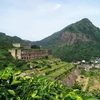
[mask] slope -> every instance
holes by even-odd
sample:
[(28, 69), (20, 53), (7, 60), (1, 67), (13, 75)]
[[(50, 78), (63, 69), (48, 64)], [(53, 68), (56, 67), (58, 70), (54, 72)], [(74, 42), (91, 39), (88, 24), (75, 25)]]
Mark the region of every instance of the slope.
[(45, 48), (50, 49), (51, 49), (55, 57), (59, 57), (63, 60), (71, 62), (72, 61), (83, 60), (81, 59), (89, 60), (94, 57), (99, 57), (100, 55), (99, 51), (100, 49), (99, 42), (100, 44), (100, 29), (93, 25), (91, 21), (89, 19), (85, 18), (81, 20), (66, 27), (60, 31), (59, 31), (44, 39), (40, 41), (34, 42), (32, 43), (35, 44), (40, 45)]
[(10, 52), (7, 51), (12, 48), (13, 48), (12, 43), (26, 43), (26, 41), (25, 41), (20, 38), (16, 36), (13, 37), (9, 36), (8, 36), (4, 33), (0, 32), (0, 69), (2, 69), (8, 66), (9, 65), (14, 66), (19, 64), (20, 63), (22, 62), (20, 60), (20, 62), (14, 59), (11, 55)]
[(21, 43), (26, 42), (20, 38), (16, 36), (10, 37), (12, 36), (9, 36), (4, 33), (0, 32), (0, 42), (13, 43), (20, 42)]

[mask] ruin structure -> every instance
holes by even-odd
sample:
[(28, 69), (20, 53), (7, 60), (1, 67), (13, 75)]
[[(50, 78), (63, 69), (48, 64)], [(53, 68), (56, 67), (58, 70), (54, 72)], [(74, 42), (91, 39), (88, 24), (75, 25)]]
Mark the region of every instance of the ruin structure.
[[(13, 46), (18, 47), (17, 49), (11, 49), (11, 50), (9, 50), (9, 51), (13, 57), (18, 59), (23, 59), (27, 61), (38, 59), (45, 56), (52, 56), (52, 52), (50, 50), (42, 50), (42, 49), (31, 49), (31, 46), (30, 45), (23, 45), (23, 44), (17, 43), (15, 44), (14, 42)], [(23, 49), (20, 49), (19, 47), (23, 47)], [(18, 48), (19, 48), (19, 49)]]
[(26, 44), (16, 43), (11, 44), (15, 47), (19, 48), (23, 47), (21, 48), (27, 49), (31, 49), (31, 45), (30, 44)]

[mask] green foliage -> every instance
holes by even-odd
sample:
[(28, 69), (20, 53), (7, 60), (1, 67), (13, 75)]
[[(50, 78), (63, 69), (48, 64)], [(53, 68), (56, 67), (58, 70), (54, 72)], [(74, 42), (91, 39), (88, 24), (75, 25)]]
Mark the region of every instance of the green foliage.
[(25, 63), (25, 60), (24, 62), (19, 60), (19, 61), (14, 59), (11, 55), (10, 52), (7, 51), (12, 48), (13, 48), (12, 43), (18, 42), (16, 43), (20, 42), (21, 43), (26, 43), (26, 42), (19, 38), (15, 36), (13, 37), (8, 36), (4, 33), (1, 33), (0, 31), (0, 69), (3, 69), (9, 65), (11, 65), (14, 69), (17, 64), (17, 68), (18, 67), (22, 66), (22, 62)]
[[(13, 68), (9, 67), (5, 68), (5, 69), (0, 71), (0, 100), (87, 100), (95, 96), (91, 96), (86, 92), (82, 92), (80, 88), (80, 86), (76, 85), (72, 88), (66, 86), (59, 82), (50, 80), (51, 79), (47, 76), (43, 76), (35, 75), (31, 77), (29, 76), (23, 76), (22, 77), (21, 72), (19, 69), (17, 72), (12, 69)], [(95, 98), (93, 99), (95, 100)]]
[(40, 49), (40, 47), (36, 45), (32, 45), (31, 48), (34, 49)]
[[(68, 100), (66, 99), (75, 100), (83, 100), (79, 93), (80, 93), (79, 90), (76, 89), (74, 90), (70, 88), (66, 87), (63, 84), (59, 83), (55, 82), (57, 81), (52, 81), (46, 76), (32, 76), (34, 77), (26, 76), (22, 76), (18, 75), (22, 72), (19, 71), (15, 73), (12, 69), (12, 68), (9, 67), (4, 70), (0, 71), (0, 99), (3, 100)], [(6, 76), (6, 78), (2, 78), (5, 76)]]
[[(52, 50), (54, 56), (60, 58), (65, 61), (72, 62), (80, 61), (84, 59), (84, 60), (89, 61), (92, 57), (96, 58), (94, 57), (100, 57), (100, 44), (99, 46), (100, 40), (100, 29), (96, 27), (86, 18), (84, 19), (82, 19), (82, 20), (70, 25), (67, 27), (66, 27), (60, 31), (59, 31), (44, 39), (40, 41), (33, 43), (34, 44), (41, 45), (41, 46)], [(62, 40), (62, 34), (67, 33), (65, 32), (70, 32), (70, 34), (72, 33), (76, 35), (76, 40), (75, 40), (73, 45), (68, 46), (67, 43), (67, 38), (64, 40)], [(77, 36), (81, 36), (79, 37), (81, 38), (85, 36), (88, 39), (91, 41), (83, 42), (82, 39), (77, 39)], [(74, 38), (73, 39), (74, 41)]]
[(89, 71), (81, 70), (81, 75), (83, 75), (87, 77), (91, 76), (90, 75), (90, 72)]
[(100, 76), (100, 70), (99, 72), (100, 68), (91, 68), (89, 71), (81, 70), (81, 74), (88, 77), (92, 77), (93, 75), (93, 77)]
[(74, 86), (72, 86), (73, 89), (77, 89), (82, 90), (82, 85), (81, 85), (76, 82), (75, 82)]
[(99, 47), (97, 43), (94, 48), (94, 44), (91, 42), (86, 43), (86, 42), (77, 41), (74, 45), (70, 46), (64, 47), (57, 49), (57, 53), (55, 50), (54, 54), (55, 56), (61, 58), (62, 60), (71, 62), (74, 61), (74, 62), (83, 60), (83, 59), (87, 61), (88, 61), (93, 57), (99, 57), (100, 55), (100, 51), (99, 53), (100, 45)]
[(0, 69), (7, 67), (11, 60), (12, 62), (13, 58), (10, 53), (6, 50), (4, 50), (0, 49)]
[[(96, 85), (94, 82), (95, 80), (99, 82), (100, 80), (99, 81), (100, 77), (100, 71), (99, 73), (100, 69), (98, 68), (91, 68), (89, 71), (81, 70), (81, 75), (86, 76), (84, 77), (89, 77), (88, 83), (86, 91), (88, 92), (86, 93), (91, 95), (90, 96), (88, 95), (87, 97), (91, 97), (92, 94), (92, 96), (97, 98), (100, 99), (100, 95), (98, 94), (100, 94), (100, 90), (95, 88), (95, 91), (94, 89), (90, 91), (89, 90), (92, 86)], [(93, 99), (95, 100), (95, 98)], [(87, 98), (87, 100), (88, 100), (88, 99)]]
[(90, 99), (85, 99), (88, 100), (99, 100), (95, 98), (88, 98)]
[[(22, 43), (26, 43), (26, 41), (25, 41), (20, 38), (16, 36), (13, 37), (9, 36), (8, 36), (4, 33), (0, 32), (0, 43), (3, 42), (12, 44), (10, 43), (20, 43), (18, 42)], [(7, 45), (6, 44), (6, 46), (7, 46)]]
[(13, 63), (15, 64), (17, 68), (19, 68), (23, 67), (26, 63), (26, 61), (21, 59), (16, 59)]
[(51, 77), (55, 79), (58, 78), (56, 79), (60, 78), (58, 79), (63, 79), (63, 75), (65, 78), (69, 73), (70, 75), (70, 73), (74, 68), (75, 67), (71, 64), (60, 60), (60, 59), (48, 57), (49, 58), (44, 58), (43, 60), (43, 58), (39, 60), (30, 62), (29, 65), (30, 63), (31, 68), (34, 72), (36, 75), (37, 72), (43, 75), (46, 75)]

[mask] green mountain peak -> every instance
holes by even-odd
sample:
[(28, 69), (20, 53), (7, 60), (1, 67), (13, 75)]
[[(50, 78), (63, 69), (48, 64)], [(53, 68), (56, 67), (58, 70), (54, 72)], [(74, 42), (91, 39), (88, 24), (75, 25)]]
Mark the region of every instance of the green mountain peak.
[(81, 21), (88, 22), (92, 22), (87, 18), (82, 18), (84, 19), (80, 20), (81, 23)]
[(100, 29), (93, 25), (91, 21), (89, 19), (85, 18), (81, 19), (83, 20), (78, 21), (75, 23), (71, 24), (59, 31), (54, 33), (50, 36), (40, 41), (32, 43), (35, 44), (40, 45), (45, 48), (53, 50), (52, 51), (54, 56), (57, 57), (61, 58), (63, 60), (68, 61), (72, 61), (70, 62), (74, 61), (83, 60), (83, 59), (85, 60), (89, 60), (94, 57), (100, 57), (100, 45), (99, 47), (100, 41)]

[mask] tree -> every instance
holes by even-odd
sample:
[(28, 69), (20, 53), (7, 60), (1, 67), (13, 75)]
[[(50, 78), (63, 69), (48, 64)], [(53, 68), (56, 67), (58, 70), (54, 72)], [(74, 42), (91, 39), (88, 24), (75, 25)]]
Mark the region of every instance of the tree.
[(40, 49), (40, 47), (36, 45), (32, 45), (31, 48), (34, 49)]

